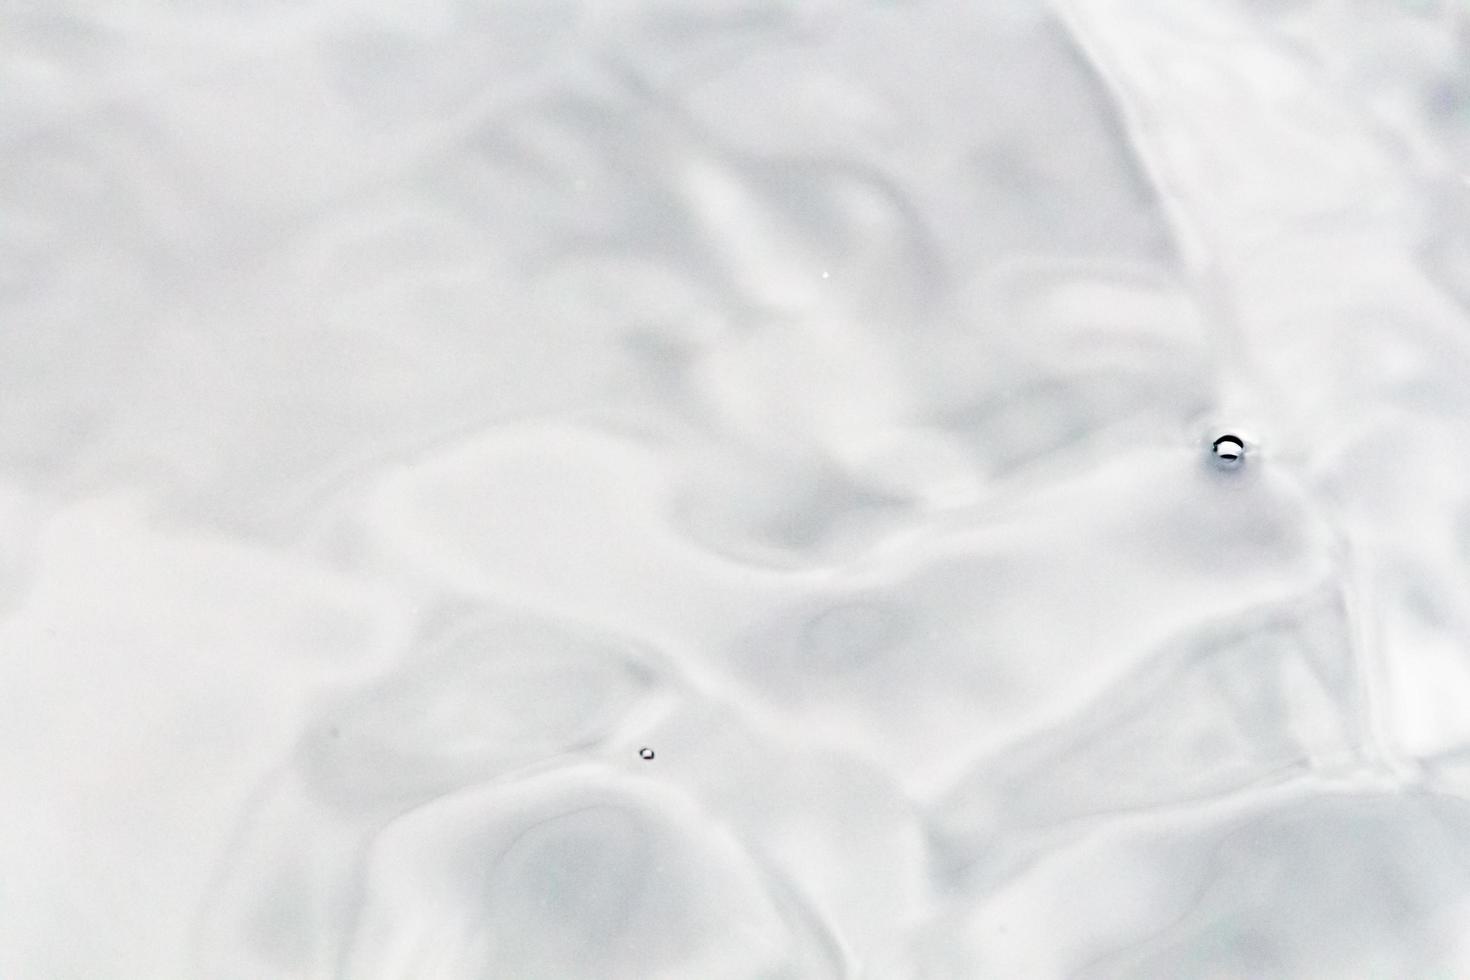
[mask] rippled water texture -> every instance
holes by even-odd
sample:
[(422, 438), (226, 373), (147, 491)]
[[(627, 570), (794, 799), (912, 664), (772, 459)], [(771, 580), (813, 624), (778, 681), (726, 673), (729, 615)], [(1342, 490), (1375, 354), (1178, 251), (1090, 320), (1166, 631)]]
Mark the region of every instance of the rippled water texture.
[(814, 0), (361, 0), (95, 3), (0, 3), (0, 975), (19, 980), (697, 980), (1462, 977), (1470, 975), (1470, 590), (1470, 9), (1457, 0), (1059, 0), (1055, 4)]

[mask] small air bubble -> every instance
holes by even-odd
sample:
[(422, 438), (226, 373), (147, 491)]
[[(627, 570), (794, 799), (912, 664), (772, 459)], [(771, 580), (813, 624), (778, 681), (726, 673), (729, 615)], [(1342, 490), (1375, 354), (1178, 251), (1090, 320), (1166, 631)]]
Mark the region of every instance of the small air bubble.
[(655, 753), (653, 749), (648, 747), (640, 748), (639, 754), (640, 758), (646, 761), (653, 760), (655, 757)]
[(1213, 453), (1218, 463), (1226, 467), (1234, 467), (1240, 465), (1243, 461), (1245, 453), (1245, 445), (1242, 438), (1233, 434), (1224, 434), (1215, 439), (1212, 445)]

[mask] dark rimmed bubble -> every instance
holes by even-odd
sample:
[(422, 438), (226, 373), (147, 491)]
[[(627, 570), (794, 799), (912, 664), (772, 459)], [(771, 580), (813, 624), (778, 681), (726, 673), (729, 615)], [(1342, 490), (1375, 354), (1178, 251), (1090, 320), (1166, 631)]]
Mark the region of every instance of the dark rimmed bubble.
[(1237, 467), (1243, 463), (1245, 454), (1245, 444), (1243, 439), (1236, 435), (1227, 433), (1216, 438), (1212, 444), (1212, 450), (1215, 460), (1222, 466), (1229, 468)]

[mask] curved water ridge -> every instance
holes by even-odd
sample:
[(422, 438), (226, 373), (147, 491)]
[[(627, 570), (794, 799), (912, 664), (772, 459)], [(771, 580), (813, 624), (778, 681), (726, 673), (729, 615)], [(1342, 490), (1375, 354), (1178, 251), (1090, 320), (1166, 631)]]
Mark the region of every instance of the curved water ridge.
[(765, 0), (185, 5), (159, 0), (108, 13), (65, 4), (0, 20), (0, 473), (0, 902), (0, 975), (258, 980), (1288, 976), (1452, 976), (1470, 971), (1470, 660), (1470, 515), (1458, 461), (1469, 432), (1470, 124), (1465, 8), (1451, 3), (1067, 0), (999, 5)]

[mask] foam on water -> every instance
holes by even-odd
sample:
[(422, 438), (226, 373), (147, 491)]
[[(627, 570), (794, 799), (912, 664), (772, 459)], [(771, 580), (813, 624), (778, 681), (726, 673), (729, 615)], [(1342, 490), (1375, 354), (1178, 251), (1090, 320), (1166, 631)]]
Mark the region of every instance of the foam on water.
[(64, 2), (0, 15), (0, 976), (252, 980), (787, 978), (1449, 976), (1470, 973), (1470, 500), (1459, 459), (1470, 431), (1470, 71), (1463, 52), (1470, 11), (1449, 1), (1058, 0), (1050, 5), (793, 1), (150, 3), (112, 10)]

